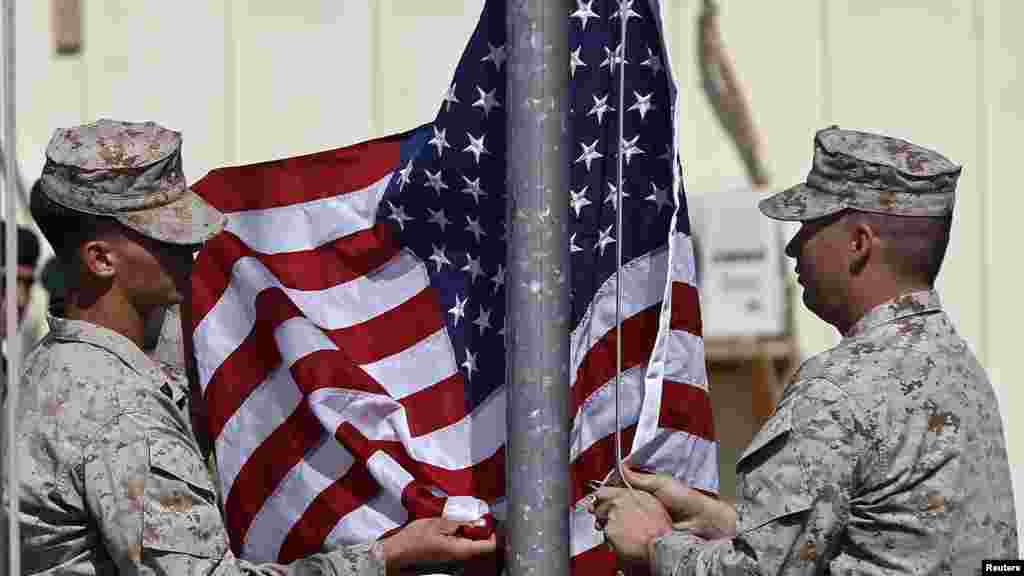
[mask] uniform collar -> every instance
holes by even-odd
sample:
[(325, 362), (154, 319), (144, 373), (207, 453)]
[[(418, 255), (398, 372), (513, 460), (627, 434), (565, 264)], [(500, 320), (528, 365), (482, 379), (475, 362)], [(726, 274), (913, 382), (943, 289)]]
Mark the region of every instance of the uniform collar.
[(87, 343), (105, 350), (115, 355), (129, 367), (140, 375), (158, 378), (162, 378), (162, 372), (158, 364), (148, 356), (131, 340), (125, 336), (115, 331), (87, 321), (70, 319), (48, 314), (47, 319), (50, 331), (50, 337), (62, 341)]
[(845, 338), (852, 338), (862, 335), (876, 327), (907, 317), (942, 310), (938, 293), (933, 289), (905, 293), (874, 308), (859, 319), (845, 336)]

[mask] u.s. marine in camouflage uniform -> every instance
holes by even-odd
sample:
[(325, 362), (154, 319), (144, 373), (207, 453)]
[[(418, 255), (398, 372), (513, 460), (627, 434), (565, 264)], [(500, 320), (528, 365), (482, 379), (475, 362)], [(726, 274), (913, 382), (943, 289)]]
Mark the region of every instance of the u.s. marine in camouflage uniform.
[(961, 169), (937, 153), (900, 140), (832, 127), (816, 134), (814, 165), (805, 183), (761, 201), (761, 212), (774, 219), (801, 221), (803, 226), (785, 250), (795, 260), (806, 306), (841, 331), (843, 339), (836, 347), (805, 362), (788, 384), (775, 411), (738, 460), (737, 508), (709, 499), (664, 476), (628, 474), (638, 494), (614, 487), (600, 490), (594, 512), (610, 543), (624, 561), (646, 563), (656, 575), (795, 574), (981, 574), (983, 559), (1017, 558), (1018, 544), (1010, 473), (997, 400), (983, 368), (955, 329), (932, 286), (948, 242), (955, 187)]
[(179, 370), (168, 370), (142, 351), (146, 319), (157, 309), (182, 302), (195, 248), (221, 230), (224, 218), (187, 188), (181, 168), (180, 134), (155, 125), (102, 120), (87, 126), (58, 130), (49, 144), (43, 175), (31, 198), (33, 215), (60, 258), (68, 279), (65, 317), (49, 317), (50, 332), (27, 360), (22, 386), (34, 389), (18, 429), (22, 574), (125, 575), (129, 574), (204, 575), (311, 575), (356, 576), (381, 575), (424, 562), (457, 561), (494, 553), (495, 540), (475, 542), (454, 535), (460, 524), (438, 518), (417, 520), (387, 539), (310, 556), (288, 565), (250, 563), (232, 556), (212, 485), (189, 416), (189, 389)]

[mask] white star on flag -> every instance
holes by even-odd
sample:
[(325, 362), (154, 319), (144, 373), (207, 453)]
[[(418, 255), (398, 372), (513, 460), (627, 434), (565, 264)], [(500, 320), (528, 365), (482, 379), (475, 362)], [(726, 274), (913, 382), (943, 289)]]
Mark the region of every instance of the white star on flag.
[(588, 190), (588, 186), (586, 185), (578, 192), (570, 190), (571, 197), (570, 204), (571, 208), (575, 211), (577, 218), (580, 216), (581, 210), (584, 207), (593, 203), (585, 196)]
[[(604, 200), (603, 203), (612, 205), (613, 209), (618, 210), (618, 199), (617, 188), (613, 182), (607, 182), (609, 191)], [(622, 197), (623, 199), (630, 197), (630, 195), (625, 189), (625, 185), (623, 185)]]
[(607, 229), (599, 231), (599, 238), (595, 246), (595, 250), (599, 250), (602, 257), (603, 257), (605, 249), (609, 244), (617, 242), (611, 233), (613, 225), (609, 225)]
[(462, 150), (465, 152), (471, 152), (474, 156), (476, 163), (479, 164), (481, 154), (491, 154), (486, 148), (484, 143), (486, 135), (482, 134), (479, 138), (480, 139), (474, 138), (472, 134), (467, 132), (467, 137), (470, 143)]
[(451, 221), (447, 219), (443, 208), (436, 211), (428, 207), (427, 208), (428, 213), (430, 214), (427, 222), (437, 224), (441, 229), (442, 233), (444, 232), (447, 225), (451, 224)]
[(505, 281), (505, 270), (503, 265), (499, 264), (498, 269), (495, 275), (490, 278), (490, 280), (494, 285), (493, 289), (493, 293), (497, 293), (503, 286)]
[(653, 181), (650, 184), (653, 191), (650, 195), (646, 196), (645, 199), (653, 202), (657, 205), (659, 213), (664, 207), (671, 207), (672, 203), (668, 197), (667, 188), (658, 188)]
[(644, 154), (644, 151), (636, 145), (640, 137), (639, 134), (630, 140), (622, 139), (621, 146), (622, 153), (625, 155), (625, 159), (627, 166), (628, 166), (633, 155)]
[(467, 215), (466, 218), (468, 223), (465, 230), (473, 234), (477, 242), (479, 245), (481, 236), (485, 236), (487, 232), (485, 232), (480, 224), (479, 219), (474, 219)]
[(487, 196), (487, 192), (482, 189), (480, 182), (480, 177), (471, 180), (467, 177), (463, 176), (466, 186), (461, 191), (465, 194), (472, 195), (477, 205), (479, 205), (479, 196)]
[(614, 108), (607, 104), (609, 93), (599, 99), (596, 95), (591, 95), (594, 101), (594, 105), (591, 110), (587, 114), (586, 116), (597, 115), (599, 127), (602, 124), (603, 116), (606, 112), (614, 111)]
[(452, 148), (446, 139), (446, 129), (439, 130), (436, 126), (433, 127), (434, 135), (432, 139), (428, 141), (428, 145), (436, 147), (438, 159), (442, 157), (445, 148)]
[(446, 112), (450, 111), (450, 105), (454, 103), (459, 103), (459, 101), (455, 94), (456, 86), (454, 82), (447, 91), (443, 101), (444, 101), (445, 109)]
[(663, 153), (656, 158), (659, 160), (664, 160), (670, 163), (670, 165), (673, 160), (673, 150), (671, 144), (667, 144)]
[(653, 92), (644, 96), (634, 90), (634, 93), (636, 100), (634, 104), (628, 108), (628, 111), (637, 110), (640, 114), (643, 121), (649, 110), (655, 109), (655, 107), (651, 100), (653, 96)]
[(489, 318), (490, 316), (490, 311), (481, 305), (479, 315), (473, 322), (474, 325), (478, 326), (480, 334), (483, 334), (486, 328), (492, 328)]
[(407, 215), (401, 205), (396, 205), (389, 201), (387, 202), (391, 210), (391, 213), (388, 218), (397, 222), (401, 230), (404, 230), (404, 223), (415, 219)]
[(466, 349), (466, 360), (460, 365), (465, 368), (466, 368), (467, 380), (471, 380), (472, 378), (473, 372), (477, 371), (476, 362), (476, 356), (472, 353), (468, 347)]
[(632, 9), (635, 0), (619, 0), (619, 9), (614, 12), (608, 19), (614, 19), (620, 17), (624, 12), (626, 15), (627, 23), (630, 18), (634, 17), (641, 19), (640, 15)]
[(457, 293), (455, 296), (455, 304), (452, 308), (448, 310), (449, 314), (453, 315), (453, 327), (457, 327), (460, 319), (465, 317), (465, 308), (468, 302), (468, 297), (465, 299), (461, 299)]
[(582, 31), (585, 31), (588, 22), (590, 18), (599, 18), (599, 15), (592, 10), (592, 7), (594, 0), (589, 0), (588, 2), (584, 2), (581, 0), (577, 0), (577, 10), (569, 15), (580, 19)]
[(607, 46), (603, 47), (607, 55), (600, 65), (601, 68), (608, 66), (610, 71), (614, 71), (614, 66), (622, 64), (629, 64), (629, 61), (624, 58), (623, 52), (623, 48), (620, 44), (613, 52)]
[(640, 64), (648, 67), (651, 69), (651, 73), (655, 75), (663, 70), (663, 66), (660, 58), (648, 45), (647, 49), (649, 57)]
[(439, 196), (442, 190), (450, 188), (442, 179), (442, 169), (439, 168), (437, 172), (433, 173), (428, 169), (424, 169), (427, 179), (426, 186), (432, 188)]
[(589, 146), (581, 142), (580, 146), (584, 149), (580, 156), (576, 159), (575, 163), (578, 163), (582, 161), (586, 163), (587, 171), (590, 171), (592, 161), (603, 156), (604, 155), (596, 150), (600, 140), (595, 139), (595, 141)]
[(486, 92), (478, 86), (476, 88), (480, 95), (479, 99), (472, 104), (473, 107), (479, 107), (483, 108), (485, 118), (488, 117), (492, 109), (496, 107), (500, 109), (501, 105), (495, 96), (495, 88), (488, 92)]
[(448, 258), (445, 252), (445, 248), (443, 246), (439, 248), (438, 246), (432, 244), (433, 254), (428, 259), (432, 261), (436, 264), (438, 273), (442, 269), (445, 264), (451, 266), (452, 262)]
[(399, 192), (403, 191), (405, 186), (411, 182), (411, 176), (413, 169), (413, 160), (409, 160), (408, 164), (401, 170), (399, 170)]
[(582, 252), (584, 250), (576, 244), (575, 240), (577, 234), (573, 233), (570, 237), (570, 253)]
[(475, 283), (478, 277), (485, 275), (480, 263), (480, 258), (473, 259), (472, 255), (467, 254), (467, 264), (460, 269), (469, 272), (471, 276), (471, 283)]
[(577, 67), (587, 67), (586, 63), (581, 59), (580, 55), (582, 48), (582, 44), (570, 53), (570, 66), (571, 78), (575, 78), (574, 77)]
[(493, 62), (498, 71), (500, 71), (503, 63), (507, 58), (505, 46), (504, 44), (497, 46), (491, 45), (488, 41), (489, 54), (480, 60), (484, 62), (488, 61)]

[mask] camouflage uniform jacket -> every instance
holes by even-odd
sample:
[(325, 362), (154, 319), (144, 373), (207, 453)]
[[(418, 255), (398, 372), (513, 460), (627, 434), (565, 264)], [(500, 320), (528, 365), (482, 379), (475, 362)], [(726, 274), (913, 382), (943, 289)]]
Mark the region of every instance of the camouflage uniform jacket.
[(687, 575), (762, 574), (766, 575), (853, 574), (876, 575), (915, 574), (963, 575), (980, 573), (983, 559), (1017, 558), (1018, 546), (1010, 471), (997, 401), (983, 370), (942, 309), (935, 291), (920, 291), (897, 298), (866, 313), (836, 347), (805, 362), (786, 389), (774, 413), (738, 460), (737, 535), (731, 539), (705, 541), (684, 530), (674, 530), (653, 543), (656, 574)]
[(192, 431), (185, 381), (153, 362), (132, 341), (117, 333), (90, 323), (50, 317), (51, 330), (27, 359), (23, 384), (38, 391), (19, 427), (21, 560), (24, 574), (123, 575), (131, 574), (202, 575), (268, 575), (383, 576), (384, 566), (379, 544), (367, 544), (312, 556), (286, 566), (271, 564), (256, 565), (237, 558), (230, 551), (215, 492)]

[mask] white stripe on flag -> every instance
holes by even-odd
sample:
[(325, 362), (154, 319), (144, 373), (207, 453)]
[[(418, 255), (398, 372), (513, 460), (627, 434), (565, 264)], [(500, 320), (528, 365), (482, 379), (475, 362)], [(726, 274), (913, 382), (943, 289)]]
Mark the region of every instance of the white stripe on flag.
[(204, 391), (216, 369), (239, 347), (252, 330), (255, 320), (255, 299), (266, 288), (279, 287), (313, 323), (327, 330), (346, 328), (373, 318), (400, 305), (426, 288), (429, 282), (425, 266), (412, 252), (404, 251), (373, 273), (324, 290), (304, 291), (285, 288), (259, 260), (250, 257), (241, 259), (234, 265), (229, 285), (213, 308), (200, 322), (195, 332), (195, 345), (200, 382)]
[(363, 369), (387, 390), (390, 395), (397, 400), (427, 388), (455, 374), (458, 370), (451, 343), (446, 330), (442, 328), (430, 336), (399, 352), (370, 364), (362, 365)]
[[(273, 254), (309, 250), (356, 232), (372, 227), (375, 222), (379, 203), (393, 175), (389, 174), (364, 189), (326, 198), (274, 208), (229, 213), (226, 229), (233, 233), (252, 249), (264, 254)], [(296, 197), (309, 191), (297, 191)]]
[(693, 487), (715, 492), (718, 490), (718, 443), (676, 429), (660, 428), (656, 431), (654, 438), (636, 454), (643, 461), (646, 468), (657, 470), (663, 473), (671, 473), (680, 480)]
[(269, 562), (275, 560), (290, 530), (318, 495), (346, 474), (354, 462), (353, 456), (333, 438), (327, 437), (321, 445), (309, 453), (306, 458), (292, 468), (264, 504), (253, 520), (244, 543), (243, 557), (259, 562)]
[[(308, 399), (318, 418), (331, 433), (344, 423), (350, 423), (362, 434), (372, 441), (400, 441), (414, 460), (448, 470), (459, 470), (471, 467), (492, 456), (504, 444), (506, 400), (503, 387), (475, 408), (473, 412), (457, 422), (446, 427), (417, 437), (411, 435), (404, 406), (385, 396), (333, 388), (316, 390)], [(472, 442), (458, 441), (472, 437)]]
[[(662, 301), (666, 289), (669, 252), (666, 246), (624, 264), (620, 273), (622, 277), (622, 321)], [(612, 275), (599, 287), (579, 324), (570, 336), (572, 361), (569, 384), (574, 387), (578, 370), (590, 348), (616, 326), (616, 275)], [(693, 284), (692, 269), (674, 264), (672, 271), (675, 280)], [(686, 247), (690, 241), (688, 236), (676, 233), (672, 237), (672, 242)]]
[(667, 380), (689, 384), (707, 391), (708, 386), (704, 353), (704, 340), (700, 337), (681, 330), (670, 330), (665, 340), (666, 350), (665, 373), (663, 377)]
[[(589, 396), (577, 412), (573, 421), (573, 426), (570, 437), (570, 460), (573, 461), (588, 448), (597, 442), (614, 433), (615, 429), (615, 379), (612, 378)], [(636, 423), (638, 419), (643, 399), (643, 379), (646, 368), (645, 363), (622, 372), (621, 403), (621, 428), (626, 428)]]
[(393, 496), (382, 491), (368, 502), (342, 517), (325, 539), (326, 543), (332, 546), (340, 546), (376, 540), (385, 533), (404, 524), (408, 518), (408, 513)]
[(283, 322), (274, 329), (274, 338), (282, 359), (282, 363), (290, 368), (295, 362), (308, 355), (322, 350), (337, 350), (337, 346), (317, 327), (304, 317), (294, 317)]
[(594, 515), (585, 509), (579, 508), (574, 506), (571, 510), (570, 515), (570, 532), (571, 536), (570, 553), (573, 557), (604, 543), (605, 539), (604, 534), (596, 529), (594, 521)]
[(251, 455), (270, 435), (299, 405), (302, 400), (302, 395), (294, 381), (288, 368), (284, 364), (273, 371), (249, 396), (235, 413), (231, 415), (224, 428), (215, 441), (215, 447), (222, 486), (223, 494), (227, 495), (243, 465)]

